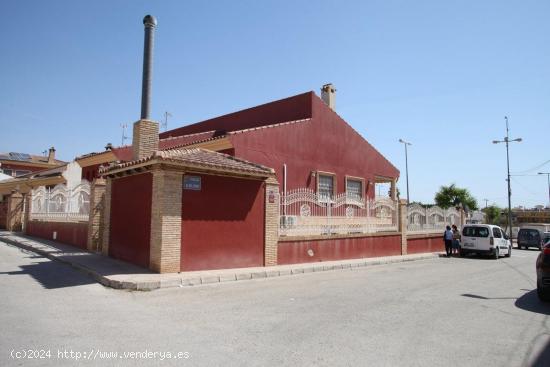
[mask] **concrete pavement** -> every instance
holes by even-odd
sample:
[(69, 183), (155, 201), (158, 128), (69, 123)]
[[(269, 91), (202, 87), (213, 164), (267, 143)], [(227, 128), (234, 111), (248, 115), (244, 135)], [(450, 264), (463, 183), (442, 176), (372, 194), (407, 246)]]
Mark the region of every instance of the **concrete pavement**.
[[(512, 257), (495, 260), (479, 258), (438, 258), (358, 268), (348, 271), (329, 271), (238, 282), (218, 283), (149, 292), (123, 292), (103, 287), (84, 274), (60, 262), (50, 260), (13, 246), (0, 245), (0, 326), (0, 366), (163, 366), (456, 366), (464, 367), (477, 366), (546, 366), (550, 356), (550, 305), (539, 302), (535, 293), (534, 261), (538, 251), (516, 250)], [(24, 359), (21, 353), (25, 350), (49, 351), (51, 356), (41, 359)]]
[(347, 270), (362, 267), (439, 257), (439, 253), (433, 253), (358, 259), (265, 267), (257, 267), (203, 271), (198, 271), (169, 274), (158, 274), (137, 266), (110, 258), (78, 249), (72, 246), (66, 245), (51, 241), (35, 238), (12, 232), (0, 231), (0, 242), (16, 246), (31, 251), (48, 258), (68, 264), (92, 277), (98, 282), (106, 286), (117, 289), (137, 290), (146, 291), (162, 288), (171, 288), (216, 283), (295, 275), (305, 273), (338, 270)]

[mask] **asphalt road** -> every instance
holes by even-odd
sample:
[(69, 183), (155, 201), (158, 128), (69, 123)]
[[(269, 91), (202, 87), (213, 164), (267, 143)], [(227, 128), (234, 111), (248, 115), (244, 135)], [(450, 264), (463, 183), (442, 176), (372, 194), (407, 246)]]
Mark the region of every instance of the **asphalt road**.
[[(245, 366), (550, 366), (550, 304), (540, 303), (536, 296), (534, 264), (537, 251), (515, 250), (511, 258), (496, 260), (476, 258), (441, 258), (351, 270), (304, 274), (285, 277), (148, 292), (127, 292), (105, 288), (70, 267), (0, 243), (0, 366), (116, 365)], [(22, 358), (25, 354), (43, 359)]]

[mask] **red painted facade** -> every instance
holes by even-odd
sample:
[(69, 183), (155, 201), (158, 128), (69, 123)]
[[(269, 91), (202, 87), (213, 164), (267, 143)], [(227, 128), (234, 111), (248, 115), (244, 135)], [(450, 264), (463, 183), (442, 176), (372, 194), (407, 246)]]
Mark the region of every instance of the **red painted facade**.
[(26, 233), (31, 236), (37, 237), (50, 240), (54, 240), (53, 233), (56, 232), (56, 236), (55, 241), (77, 247), (83, 249), (87, 248), (88, 222), (54, 222), (32, 221), (27, 221)]
[[(347, 238), (279, 242), (278, 247), (278, 265), (339, 260), (361, 258), (401, 255), (401, 235), (398, 233), (386, 236), (371, 236)], [(313, 251), (308, 254), (309, 249)]]
[[(231, 153), (237, 157), (275, 169), (282, 191), (283, 179), (283, 164), (287, 165), (287, 190), (306, 187), (317, 190), (316, 170), (336, 174), (336, 193), (345, 192), (346, 175), (364, 179), (365, 187), (369, 181), (373, 183), (376, 176), (396, 179), (399, 175), (399, 171), (337, 114), (312, 92), (303, 94), (184, 127), (163, 133), (159, 137), (164, 138), (213, 130), (226, 133), (233, 146)], [(239, 130), (264, 126), (307, 118), (308, 120), (234, 133), (230, 133)], [(372, 197), (374, 193), (374, 185), (370, 185), (367, 195)], [(205, 137), (200, 134), (195, 138), (199, 141)]]
[(409, 236), (407, 239), (407, 253), (410, 254), (420, 253), (439, 252), (445, 251), (444, 243), (442, 237), (442, 234), (426, 237), (424, 236), (420, 237), (416, 236)]
[(240, 179), (229, 177), (205, 175), (195, 175), (201, 177), (201, 191), (183, 190), (182, 205), (181, 271), (264, 266), (264, 189), (263, 182), (255, 180)]
[(151, 173), (146, 173), (115, 179), (112, 182), (111, 207), (110, 218), (111, 216), (110, 230), (109, 253), (110, 256), (147, 268), (149, 267), (152, 190), (152, 177)]
[[(311, 117), (312, 92), (309, 92), (277, 101), (272, 102), (240, 111), (182, 127), (159, 134), (160, 139), (210, 131), (226, 132), (239, 130), (296, 120), (303, 119)], [(203, 139), (202, 135), (199, 139)]]

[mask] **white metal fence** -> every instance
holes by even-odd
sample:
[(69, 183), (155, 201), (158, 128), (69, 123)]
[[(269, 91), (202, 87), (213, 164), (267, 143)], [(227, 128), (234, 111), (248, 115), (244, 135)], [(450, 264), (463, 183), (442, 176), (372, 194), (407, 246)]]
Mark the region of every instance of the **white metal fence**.
[(88, 181), (83, 180), (81, 184), (72, 189), (67, 188), (64, 184), (56, 185), (53, 189), (42, 186), (32, 191), (32, 199), (30, 215), (30, 220), (57, 221), (87, 221), (89, 217), (90, 203), (89, 205), (90, 195), (90, 185)]
[(289, 191), (280, 195), (280, 226), (279, 235), (284, 236), (298, 236), (340, 234), (367, 233), (394, 231), (398, 230), (397, 203), (389, 198), (365, 199), (343, 193), (331, 198), (322, 197), (310, 189), (304, 188)]
[(407, 206), (407, 218), (408, 222), (407, 227), (407, 232), (443, 232), (446, 226), (455, 224), (460, 227), (460, 212), (454, 208), (443, 209), (437, 206), (425, 207), (415, 203)]

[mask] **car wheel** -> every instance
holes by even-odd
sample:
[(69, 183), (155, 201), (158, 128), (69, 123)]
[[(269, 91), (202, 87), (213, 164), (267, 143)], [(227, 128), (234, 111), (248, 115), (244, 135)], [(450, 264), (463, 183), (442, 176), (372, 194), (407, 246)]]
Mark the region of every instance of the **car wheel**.
[(499, 258), (499, 249), (500, 248), (496, 247), (494, 252), (494, 256), (493, 254), (495, 260), (498, 260)]
[(509, 246), (508, 251), (508, 253), (504, 256), (507, 257), (511, 257), (512, 250), (512, 246)]
[(544, 292), (538, 281), (537, 284), (537, 294), (540, 300), (543, 301), (547, 302), (550, 301), (550, 292)]

